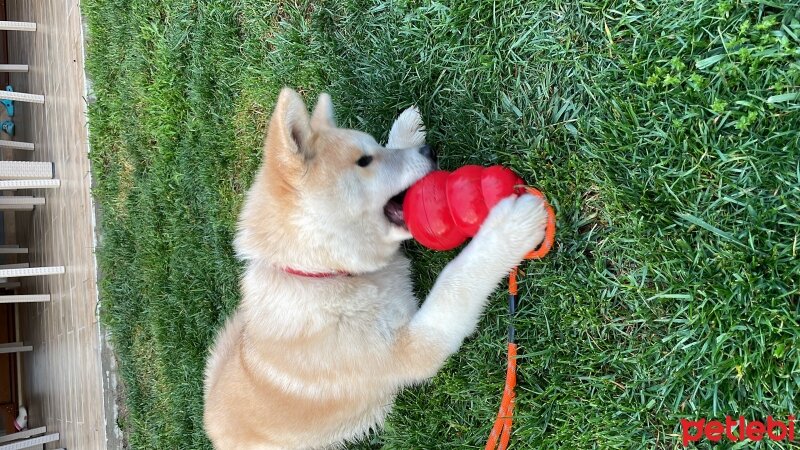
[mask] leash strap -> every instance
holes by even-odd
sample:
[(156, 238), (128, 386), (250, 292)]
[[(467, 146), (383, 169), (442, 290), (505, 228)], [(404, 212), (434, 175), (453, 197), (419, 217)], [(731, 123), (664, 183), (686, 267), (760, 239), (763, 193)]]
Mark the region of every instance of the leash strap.
[[(493, 427), (486, 444), (485, 450), (506, 450), (510, 439), (510, 435), (513, 422), (513, 411), (515, 400), (516, 372), (517, 364), (517, 346), (515, 342), (515, 331), (512, 321), (508, 328), (508, 350), (506, 380), (501, 403), (498, 414)], [(508, 300), (509, 312), (509, 316), (513, 318), (516, 312), (517, 290), (517, 275), (518, 269), (514, 268), (509, 277), (509, 296)]]
[[(517, 277), (519, 268), (515, 267), (510, 273), (508, 282), (509, 290), (508, 304), (509, 308), (508, 349), (506, 380), (500, 407), (494, 425), (486, 443), (485, 450), (506, 450), (508, 446), (513, 422), (513, 412), (515, 401), (515, 393), (517, 369), (517, 346), (515, 342), (515, 330), (513, 324), (513, 319), (516, 313), (516, 307), (518, 291)], [(524, 259), (539, 259), (543, 257), (551, 250), (555, 236), (555, 212), (542, 193), (538, 190), (525, 185), (524, 190), (528, 193), (544, 200), (548, 218), (546, 223), (544, 240), (538, 247), (527, 254)]]

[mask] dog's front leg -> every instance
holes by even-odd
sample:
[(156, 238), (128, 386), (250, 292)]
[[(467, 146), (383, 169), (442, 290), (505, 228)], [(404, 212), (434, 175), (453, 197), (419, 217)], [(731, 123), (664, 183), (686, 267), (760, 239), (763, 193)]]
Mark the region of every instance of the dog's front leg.
[(526, 254), (543, 240), (547, 215), (542, 200), (527, 194), (519, 197), (506, 198), (493, 208), (477, 235), (457, 257), (445, 267), (424, 303), (406, 327), (401, 329), (396, 344), (396, 362), (400, 364), (404, 383), (412, 383), (432, 377), (443, 364), (447, 357), (457, 351), (464, 339), (474, 331), (489, 296), (499, 283)]

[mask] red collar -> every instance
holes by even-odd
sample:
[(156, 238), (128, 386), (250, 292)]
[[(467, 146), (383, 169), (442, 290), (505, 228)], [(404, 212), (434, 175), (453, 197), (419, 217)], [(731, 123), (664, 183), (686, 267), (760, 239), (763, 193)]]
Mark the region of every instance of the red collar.
[(327, 272), (307, 272), (295, 269), (289, 268), (283, 268), (282, 270), (286, 273), (297, 276), (312, 278), (330, 278), (342, 276), (352, 276), (352, 274), (348, 272), (343, 271)]

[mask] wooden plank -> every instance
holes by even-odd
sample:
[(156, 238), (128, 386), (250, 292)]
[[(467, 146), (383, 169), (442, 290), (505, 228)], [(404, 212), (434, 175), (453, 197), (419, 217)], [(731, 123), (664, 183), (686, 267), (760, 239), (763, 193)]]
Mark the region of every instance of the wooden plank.
[(39, 427), (14, 433), (3, 436), (0, 436), (0, 443), (4, 443), (13, 441), (18, 439), (22, 439), (46, 433), (46, 427)]
[(0, 210), (9, 211), (33, 211), (34, 207), (33, 205), (4, 205), (0, 204)]
[(24, 343), (22, 342), (8, 342), (6, 343), (0, 343), (0, 348), (10, 348), (24, 346)]
[(28, 248), (21, 248), (17, 246), (15, 247), (0, 247), (0, 254), (27, 254), (29, 253)]
[(0, 354), (13, 353), (25, 352), (33, 350), (33, 346), (27, 345), (21, 342), (15, 342), (9, 343), (0, 344)]
[(0, 206), (19, 205), (44, 205), (46, 201), (44, 197), (22, 196), (6, 196), (0, 195)]

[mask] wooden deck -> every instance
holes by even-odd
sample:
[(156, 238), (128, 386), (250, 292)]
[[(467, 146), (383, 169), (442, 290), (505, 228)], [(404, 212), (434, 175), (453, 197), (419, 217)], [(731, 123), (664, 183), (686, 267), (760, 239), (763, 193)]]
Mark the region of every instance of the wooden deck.
[(51, 301), (42, 303), (23, 303), (19, 305), (22, 340), (35, 348), (23, 356), (23, 380), (25, 404), (28, 408), (31, 426), (46, 426), (49, 432), (60, 432), (61, 442), (48, 444), (46, 448), (91, 449), (106, 448), (102, 372), (97, 311), (98, 296), (93, 246), (94, 219), (90, 195), (90, 173), (88, 153), (82, 27), (78, 0), (55, 1), (14, 0), (6, 2), (7, 20), (37, 22), (37, 32), (8, 32), (9, 63), (29, 65), (29, 73), (10, 73), (10, 81), (16, 91), (45, 95), (45, 104), (16, 102), (16, 140), (35, 143), (35, 151), (2, 149), (5, 158), (13, 151), (13, 158), (55, 162), (56, 178), (61, 180), (60, 188), (35, 190), (35, 195), (46, 197), (46, 204), (27, 214), (19, 214), (16, 221), (17, 234), (26, 236), (31, 266), (66, 266), (64, 275), (23, 278), (21, 294), (51, 294)]

